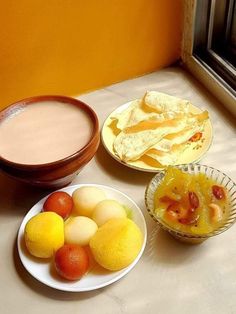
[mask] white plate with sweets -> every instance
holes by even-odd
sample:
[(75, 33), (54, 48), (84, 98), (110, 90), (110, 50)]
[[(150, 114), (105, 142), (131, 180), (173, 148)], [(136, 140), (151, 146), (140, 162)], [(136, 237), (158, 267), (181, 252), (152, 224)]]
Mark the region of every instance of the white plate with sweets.
[(170, 165), (186, 164), (199, 161), (208, 150), (212, 142), (212, 138), (213, 134), (211, 122), (207, 111), (204, 111), (185, 100), (154, 91), (146, 92), (142, 99), (137, 99), (124, 104), (113, 111), (107, 118), (104, 123), (101, 134), (103, 144), (108, 153), (116, 160), (124, 165), (137, 170), (148, 172), (156, 172)]
[[(24, 218), (19, 229), (17, 243), (19, 255), (23, 265), (30, 274), (39, 281), (48, 286), (63, 291), (80, 292), (94, 290), (112, 284), (124, 276), (136, 265), (143, 253), (145, 247), (147, 235), (146, 224), (141, 210), (133, 200), (123, 193), (113, 188), (107, 186), (94, 184), (80, 184), (64, 188), (56, 192), (65, 192), (71, 196), (74, 192), (88, 187), (102, 191), (105, 201), (100, 201), (100, 205), (96, 207), (96, 214), (91, 205), (90, 221), (91, 225), (99, 225), (98, 227), (86, 228), (86, 225), (82, 224), (80, 230), (84, 228), (89, 229), (90, 234), (77, 233), (79, 224), (78, 217), (82, 214), (86, 214), (80, 207), (78, 212), (78, 195), (73, 197), (73, 209), (69, 216), (65, 220), (57, 214), (45, 211), (43, 208), (49, 210), (53, 203), (48, 201), (46, 206), (46, 201), (54, 192), (48, 196), (42, 199), (32, 207)], [(62, 253), (61, 247), (69, 246), (64, 242), (77, 242), (77, 237), (80, 237), (78, 241), (87, 259), (87, 263), (86, 267), (82, 266), (84, 272), (78, 280), (68, 280), (68, 269), (65, 269), (65, 257)], [(99, 247), (98, 242), (105, 241), (104, 237), (112, 236), (117, 237), (116, 230), (113, 234), (108, 230), (113, 226), (117, 228), (118, 234), (122, 234), (118, 229), (124, 223), (128, 222), (124, 233), (127, 237), (113, 241), (106, 241), (105, 248), (108, 242), (113, 243), (119, 242), (121, 246), (125, 242), (131, 245), (135, 241), (140, 242), (132, 256), (128, 254), (125, 258), (121, 259), (120, 265), (117, 264), (117, 256), (107, 256), (106, 248), (101, 251), (101, 246)], [(48, 253), (48, 246), (52, 245), (49, 233), (54, 234), (55, 230), (48, 228), (46, 235), (41, 233), (40, 237), (44, 239), (43, 243), (34, 244), (38, 241), (38, 235), (34, 232), (39, 226), (39, 234), (41, 231), (43, 222), (39, 222), (35, 217), (42, 216), (41, 211), (44, 217), (52, 216), (57, 218), (57, 222), (62, 230), (60, 236), (52, 237), (57, 239), (56, 248), (53, 249), (53, 254)], [(108, 220), (110, 213), (107, 212), (107, 206), (100, 206), (110, 200), (114, 200), (116, 204), (114, 206), (119, 208), (114, 209), (114, 213), (115, 217), (121, 217)], [(135, 233), (137, 238), (130, 237), (131, 233)], [(63, 218), (65, 213), (60, 212)], [(32, 229), (34, 234), (29, 235)], [(98, 202), (99, 197), (94, 203)], [(89, 202), (93, 197), (91, 195)], [(78, 224), (74, 223), (76, 219)], [(113, 253), (116, 249), (114, 246)], [(123, 207), (121, 211), (119, 207)], [(32, 223), (28, 223), (30, 219)]]

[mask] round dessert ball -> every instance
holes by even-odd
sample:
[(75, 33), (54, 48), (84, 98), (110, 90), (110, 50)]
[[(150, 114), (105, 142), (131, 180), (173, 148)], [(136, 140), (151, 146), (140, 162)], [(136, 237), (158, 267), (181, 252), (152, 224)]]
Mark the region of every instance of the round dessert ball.
[(110, 270), (115, 271), (122, 269), (126, 267), (132, 263), (138, 255), (142, 247), (143, 240), (143, 236), (141, 231), (137, 225), (131, 220), (127, 218), (114, 218), (109, 220), (103, 225), (102, 225), (91, 239), (89, 245), (94, 258), (96, 262), (106, 269)]
[(77, 280), (81, 278), (88, 270), (89, 266), (89, 257), (85, 249), (84, 248), (74, 244), (66, 244), (60, 248), (56, 251), (54, 261), (56, 269), (59, 275), (64, 278), (68, 280)]
[(90, 186), (85, 186), (87, 187), (82, 187), (77, 189), (74, 191), (72, 196), (74, 204), (74, 212), (78, 215), (84, 216), (91, 217), (94, 209), (97, 204), (101, 201), (107, 198), (106, 197), (105, 192), (100, 189), (96, 187)]
[(96, 232), (98, 228), (96, 223), (91, 219), (87, 217), (83, 216), (79, 216), (75, 217), (71, 217), (65, 224), (65, 243), (70, 244), (76, 244), (81, 246), (85, 246), (88, 245), (91, 238)]
[(48, 258), (52, 257), (55, 251), (61, 247), (64, 243), (64, 222), (61, 216), (53, 212), (42, 212), (32, 217), (27, 223), (24, 230), (24, 238), (26, 246), (31, 255), (42, 258)]
[(106, 222), (110, 219), (113, 218), (126, 218), (126, 212), (123, 206), (116, 201), (107, 199), (100, 202), (96, 205), (94, 209), (92, 218), (97, 224), (99, 226), (103, 225)]
[(45, 202), (44, 203), (43, 207), (43, 211), (48, 212), (46, 211), (51, 211), (56, 213), (62, 217), (64, 219), (66, 219), (70, 214), (72, 210), (73, 206), (73, 201), (71, 196), (67, 193), (63, 191), (56, 191), (49, 195)]

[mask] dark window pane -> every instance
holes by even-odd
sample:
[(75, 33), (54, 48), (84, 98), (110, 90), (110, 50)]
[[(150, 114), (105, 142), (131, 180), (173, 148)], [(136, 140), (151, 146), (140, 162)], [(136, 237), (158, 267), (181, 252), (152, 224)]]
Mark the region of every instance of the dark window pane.
[(197, 0), (194, 41), (193, 55), (206, 67), (235, 95), (236, 95), (236, 0)]
[(234, 7), (233, 16), (231, 28), (230, 39), (230, 44), (234, 50), (235, 48), (236, 50), (236, 6), (234, 3)]

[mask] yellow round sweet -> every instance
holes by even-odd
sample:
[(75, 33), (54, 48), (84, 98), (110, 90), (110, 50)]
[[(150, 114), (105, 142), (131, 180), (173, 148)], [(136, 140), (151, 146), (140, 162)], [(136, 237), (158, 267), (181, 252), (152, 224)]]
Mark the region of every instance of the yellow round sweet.
[(53, 212), (42, 212), (32, 217), (27, 223), (25, 227), (24, 234), (25, 243), (28, 250), (33, 256), (43, 258), (49, 258), (53, 256), (54, 252), (64, 245), (64, 222), (62, 218), (57, 214)]
[(116, 271), (124, 268), (131, 264), (135, 259), (138, 255), (141, 249), (143, 241), (143, 237), (142, 233), (137, 225), (131, 220), (127, 218), (114, 218), (109, 220), (103, 225), (102, 225), (91, 239), (90, 242), (90, 248), (92, 252), (94, 258), (98, 264), (105, 268), (109, 270)]

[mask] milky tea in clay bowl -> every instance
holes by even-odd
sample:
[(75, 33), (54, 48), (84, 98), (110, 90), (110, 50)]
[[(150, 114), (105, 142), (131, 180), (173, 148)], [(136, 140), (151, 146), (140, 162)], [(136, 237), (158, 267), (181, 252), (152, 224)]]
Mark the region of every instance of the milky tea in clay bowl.
[(87, 105), (80, 101), (73, 98), (62, 96), (39, 96), (26, 99), (18, 102), (8, 107), (0, 113), (0, 167), (3, 172), (12, 177), (30, 184), (50, 188), (55, 188), (62, 187), (70, 183), (86, 163), (94, 156), (99, 144), (99, 128), (97, 116), (93, 110)]

